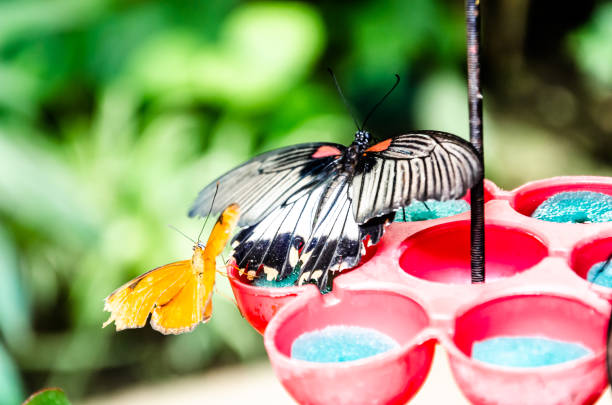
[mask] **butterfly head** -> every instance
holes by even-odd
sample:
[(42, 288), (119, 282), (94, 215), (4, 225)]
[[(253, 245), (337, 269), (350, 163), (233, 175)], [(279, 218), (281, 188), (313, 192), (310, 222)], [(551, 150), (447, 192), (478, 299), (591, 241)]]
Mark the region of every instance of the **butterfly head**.
[(365, 130), (361, 129), (356, 131), (355, 135), (355, 139), (353, 143), (354, 144), (358, 145), (365, 149), (369, 144), (371, 140), (371, 136), (369, 132)]

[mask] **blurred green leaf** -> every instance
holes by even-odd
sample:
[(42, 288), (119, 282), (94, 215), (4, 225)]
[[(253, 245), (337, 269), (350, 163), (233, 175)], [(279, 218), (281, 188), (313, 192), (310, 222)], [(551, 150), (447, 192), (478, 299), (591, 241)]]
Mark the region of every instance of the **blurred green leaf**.
[(145, 88), (157, 93), (182, 91), (201, 99), (236, 108), (255, 109), (267, 106), (281, 94), (290, 89), (293, 84), (305, 75), (321, 52), (324, 40), (324, 30), (320, 17), (311, 7), (301, 3), (259, 3), (241, 6), (227, 18), (218, 43), (214, 44), (201, 43), (187, 32), (178, 31), (156, 37), (135, 57), (133, 74), (141, 80)]
[(467, 100), (467, 89), (465, 81), (457, 73), (450, 71), (441, 71), (439, 72), (434, 72), (425, 80), (421, 84), (417, 92), (415, 106), (417, 120), (416, 124), (418, 128), (434, 128), (438, 130), (449, 132), (460, 136), (465, 139), (469, 139), (469, 124), (467, 110), (468, 105)]
[(52, 146), (31, 138), (10, 136), (0, 128), (0, 173), (0, 193), (3, 197), (0, 201), (0, 210), (15, 220), (41, 232), (51, 238), (79, 245), (85, 240), (91, 240), (96, 214), (90, 210), (90, 206), (80, 188), (78, 178), (67, 165), (57, 158), (58, 151), (54, 151)]
[(16, 37), (26, 35), (39, 35), (50, 32), (72, 28), (86, 23), (98, 17), (110, 2), (110, 0), (91, 0), (87, 1), (73, 0), (26, 0), (22, 1), (7, 1), (0, 3), (0, 46)]
[(15, 364), (10, 356), (5, 350), (4, 346), (0, 343), (0, 405), (11, 405), (18, 404), (23, 397), (23, 390), (21, 380)]
[(28, 116), (32, 116), (35, 112), (36, 103), (37, 99), (36, 92), (37, 79), (23, 70), (5, 63), (0, 62), (0, 87), (2, 90), (0, 93), (0, 106), (13, 110), (18, 113)]
[(405, 72), (420, 66), (413, 67), (418, 62), (426, 63), (428, 67), (440, 63), (445, 65), (452, 64), (464, 55), (462, 36), (456, 34), (464, 31), (462, 14), (455, 15), (453, 5), (427, 0), (404, 1), (400, 0), (382, 0), (373, 2), (365, 2), (355, 8), (355, 17), (351, 18), (352, 30), (353, 64), (357, 77), (361, 79), (356, 81), (362, 88), (373, 83), (380, 84), (394, 72)]
[(70, 403), (62, 390), (58, 388), (49, 388), (38, 392), (29, 397), (24, 403), (23, 405), (70, 405)]
[(585, 25), (568, 36), (568, 45), (576, 63), (584, 72), (592, 77), (596, 83), (612, 88), (612, 3), (604, 2), (594, 11), (594, 18), (587, 22)]
[(30, 324), (30, 312), (29, 303), (26, 298), (23, 286), (21, 280), (17, 256), (16, 247), (7, 231), (0, 222), (0, 278), (2, 281), (0, 284), (0, 307), (2, 310), (0, 313), (0, 329), (3, 335), (11, 347), (25, 346), (31, 337)]

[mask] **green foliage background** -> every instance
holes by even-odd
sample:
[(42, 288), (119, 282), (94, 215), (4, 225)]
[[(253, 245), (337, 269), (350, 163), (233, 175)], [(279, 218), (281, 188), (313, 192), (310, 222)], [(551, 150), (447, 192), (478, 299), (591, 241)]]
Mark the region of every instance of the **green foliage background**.
[[(411, 129), (440, 129), (468, 136), (463, 4), (446, 0), (364, 0), (352, 2), (253, 2), (233, 0), (142, 1), (92, 0), (0, 0), (0, 388), (2, 405), (21, 402), (27, 393), (45, 386), (62, 386), (72, 400), (136, 382), (149, 381), (264, 355), (260, 337), (254, 333), (224, 295), (232, 294), (222, 280), (212, 321), (189, 335), (164, 337), (147, 328), (117, 334), (110, 328), (103, 329), (102, 298), (127, 280), (155, 266), (190, 256), (192, 244), (165, 226), (171, 224), (193, 236), (202, 224), (185, 216), (200, 187), (259, 152), (293, 143), (316, 141), (351, 142), (354, 127), (325, 69), (333, 66), (360, 120), (393, 82), (394, 72), (403, 76), (400, 86), (367, 126), (380, 139)], [(540, 2), (514, 1), (484, 2), (483, 80), (485, 87), (485, 148), (487, 176), (504, 187), (515, 187), (530, 179), (566, 174), (612, 174), (612, 4), (594, 1), (559, 7), (559, 15), (548, 14)]]

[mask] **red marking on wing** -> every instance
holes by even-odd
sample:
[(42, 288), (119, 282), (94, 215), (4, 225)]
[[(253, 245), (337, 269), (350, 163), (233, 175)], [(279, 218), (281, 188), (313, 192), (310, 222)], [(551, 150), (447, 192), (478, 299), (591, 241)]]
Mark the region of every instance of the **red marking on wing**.
[(392, 139), (390, 138), (389, 138), (370, 147), (371, 148), (366, 149), (366, 152), (380, 152), (385, 150), (389, 148)]
[(326, 145), (319, 147), (312, 156), (312, 158), (322, 158), (332, 156), (340, 155), (341, 153), (342, 152), (338, 149), (332, 146)]

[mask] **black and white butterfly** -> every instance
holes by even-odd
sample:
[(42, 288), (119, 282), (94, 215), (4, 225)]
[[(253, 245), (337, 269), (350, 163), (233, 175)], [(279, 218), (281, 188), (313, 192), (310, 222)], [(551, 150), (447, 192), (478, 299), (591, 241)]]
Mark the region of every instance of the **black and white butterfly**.
[(312, 143), (290, 146), (261, 154), (218, 178), (200, 192), (189, 215), (207, 215), (217, 184), (221, 184), (211, 210), (214, 215), (232, 202), (240, 204), (242, 215), (238, 224), (244, 227), (233, 239), (233, 256), (239, 268), (258, 271), (263, 270), (268, 278), (284, 279), (300, 263), (299, 283), (316, 282), (320, 288), (325, 288), (331, 280), (330, 273), (354, 267), (359, 263), (363, 250), (363, 240), (367, 238), (372, 245), (379, 241), (383, 233), (385, 223), (392, 221), (395, 211), (415, 200), (424, 201), (431, 198), (442, 200), (459, 198), (482, 177), (482, 167), (479, 156), (470, 143), (454, 135), (436, 131), (421, 131), (395, 136), (370, 147), (371, 135), (366, 131), (358, 130), (351, 146), (328, 143)]
[[(418, 131), (393, 137), (371, 146), (372, 136), (363, 129), (369, 117), (399, 83), (398, 75), (396, 83), (374, 107), (356, 132), (354, 141), (348, 147), (332, 143), (312, 143), (289, 146), (261, 154), (218, 178), (201, 191), (189, 212), (189, 216), (206, 215), (208, 210), (216, 214), (232, 203), (239, 203), (242, 213), (238, 225), (244, 227), (233, 239), (233, 256), (239, 268), (257, 273), (263, 271), (268, 279), (283, 279), (299, 267), (298, 284), (314, 282), (322, 289), (329, 288), (332, 280), (330, 273), (357, 266), (364, 251), (363, 240), (375, 245), (383, 235), (385, 225), (392, 221), (395, 211), (414, 201), (424, 201), (428, 199), (447, 200), (461, 197), (483, 177), (480, 156), (470, 143), (452, 134), (436, 131)], [(347, 105), (338, 83), (330, 70), (338, 91)]]

